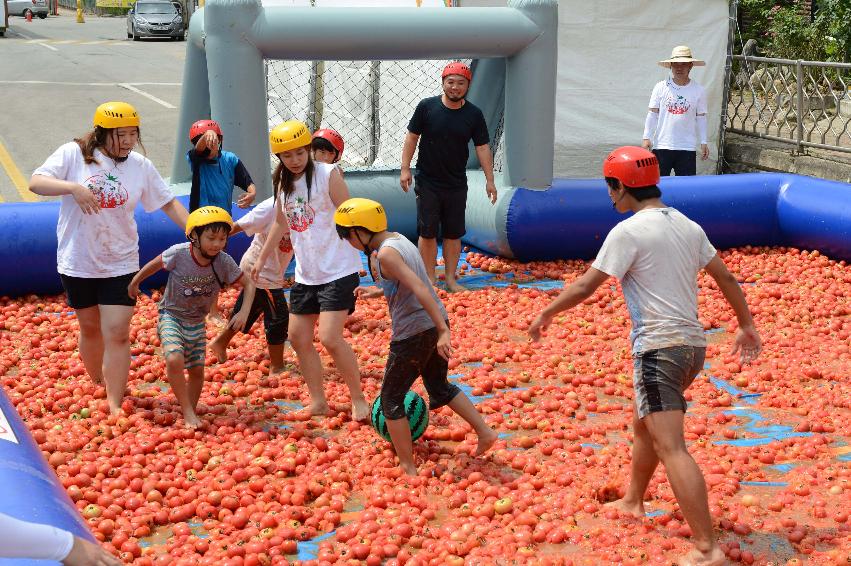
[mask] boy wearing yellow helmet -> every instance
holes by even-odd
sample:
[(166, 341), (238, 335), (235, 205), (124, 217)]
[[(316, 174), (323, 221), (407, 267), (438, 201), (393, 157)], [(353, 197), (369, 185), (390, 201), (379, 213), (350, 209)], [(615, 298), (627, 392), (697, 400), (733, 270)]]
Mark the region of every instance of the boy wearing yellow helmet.
[(352, 403), (352, 420), (361, 421), (369, 418), (369, 408), (363, 395), (356, 355), (343, 335), (344, 324), (355, 307), (355, 291), (360, 282), (359, 273), (362, 265), (359, 255), (336, 236), (333, 217), (336, 207), (349, 197), (348, 189), (339, 170), (333, 165), (313, 161), (311, 154), (311, 135), (305, 124), (291, 119), (270, 131), (270, 148), (280, 161), (273, 174), (276, 203), (276, 220), (251, 271), (252, 278), (256, 281), (274, 249), (279, 246), (282, 238), (291, 242), (296, 259), (295, 282), (290, 293), (289, 340), (298, 357), (299, 365), (310, 393), (310, 414), (325, 416), (330, 410), (323, 388), (322, 362), (313, 344), (314, 328), (318, 325), (319, 339), (348, 387)]
[(393, 332), (381, 390), (381, 405), (391, 439), (401, 466), (405, 474), (416, 475), (417, 469), (414, 461), (411, 434), (405, 413), (404, 398), (420, 374), (429, 397), (429, 407), (433, 410), (447, 405), (472, 426), (478, 436), (477, 456), (487, 451), (497, 439), (497, 433), (489, 427), (464, 393), (447, 379), (451, 347), (447, 313), (430, 282), (426, 267), (416, 246), (400, 234), (387, 231), (387, 219), (382, 204), (369, 199), (352, 198), (339, 205), (334, 217), (338, 237), (376, 261), (370, 269), (387, 299)]
[[(128, 295), (137, 297), (140, 283), (161, 269), (169, 271), (168, 281), (159, 305), (158, 333), (162, 345), (168, 379), (181, 406), (186, 426), (194, 429), (201, 424), (196, 412), (203, 384), (206, 343), (205, 318), (212, 302), (224, 286), (240, 282), (244, 288), (245, 298), (242, 307), (229, 323), (230, 328), (241, 330), (245, 325), (256, 289), (250, 278), (245, 276), (231, 256), (223, 251), (233, 224), (230, 213), (218, 207), (202, 207), (190, 214), (186, 226), (186, 235), (190, 242), (173, 245), (142, 268), (128, 286)], [(184, 368), (188, 374), (188, 380), (184, 378)]]
[(146, 212), (163, 211), (183, 230), (188, 214), (149, 160), (133, 150), (140, 143), (140, 118), (132, 106), (123, 102), (106, 102), (96, 109), (93, 121), (94, 128), (83, 136), (58, 148), (33, 174), (29, 188), (34, 194), (60, 197), (60, 209), (57, 227), (57, 268), (70, 306), (75, 309), (80, 328), (79, 351), (89, 376), (98, 384), (105, 382), (109, 408), (114, 415), (120, 412), (130, 367), (129, 328), (136, 299), (127, 295), (128, 284), (139, 268), (138, 232), (133, 211), (140, 203)]

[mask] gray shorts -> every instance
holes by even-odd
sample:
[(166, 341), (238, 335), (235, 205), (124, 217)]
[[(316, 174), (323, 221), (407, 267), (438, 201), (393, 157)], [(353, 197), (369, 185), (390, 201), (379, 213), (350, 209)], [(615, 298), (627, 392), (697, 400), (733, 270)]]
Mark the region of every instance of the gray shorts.
[(683, 393), (691, 384), (703, 367), (706, 347), (675, 346), (648, 351), (634, 358), (634, 378), (635, 400), (639, 420), (651, 413), (673, 410), (686, 411), (687, 405)]

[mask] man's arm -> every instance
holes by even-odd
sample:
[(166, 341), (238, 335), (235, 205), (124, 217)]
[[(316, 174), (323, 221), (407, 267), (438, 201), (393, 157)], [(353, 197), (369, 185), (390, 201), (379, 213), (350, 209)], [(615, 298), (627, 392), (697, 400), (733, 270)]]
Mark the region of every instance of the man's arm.
[(754, 322), (743, 292), (736, 279), (729, 271), (721, 258), (716, 254), (704, 268), (709, 275), (714, 279), (725, 298), (735, 312), (739, 326), (734, 342), (732, 353), (741, 352), (741, 362), (750, 362), (758, 356), (762, 348), (761, 338), (755, 328)]
[(645, 120), (644, 135), (643, 133), (642, 147), (649, 150), (652, 146), (652, 140), (656, 131), (659, 118), (659, 107), (650, 107)]
[(572, 308), (592, 295), (596, 289), (611, 276), (592, 267), (558, 295), (559, 296), (546, 307), (531, 324), (528, 331), (532, 341), (540, 341), (540, 332), (550, 325), (554, 316), (560, 312)]
[(495, 185), (493, 171), (493, 156), (489, 144), (484, 144), (479, 146), (475, 146), (475, 151), (486, 179), (486, 192), (492, 204), (495, 204), (497, 197), (497, 191)]
[(408, 191), (412, 182), (412, 176), (410, 167), (418, 142), (420, 135), (408, 131), (404, 141), (401, 159), (400, 184), (401, 188), (406, 192)]

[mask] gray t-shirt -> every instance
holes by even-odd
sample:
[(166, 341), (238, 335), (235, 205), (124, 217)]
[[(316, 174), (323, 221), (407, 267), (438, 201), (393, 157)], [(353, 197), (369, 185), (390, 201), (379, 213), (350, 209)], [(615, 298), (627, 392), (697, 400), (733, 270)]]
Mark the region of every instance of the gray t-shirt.
[(197, 262), (190, 242), (173, 245), (162, 253), (163, 269), (169, 272), (168, 281), (158, 309), (170, 312), (187, 323), (200, 323), (204, 320), (218, 292), (222, 287), (236, 282), (241, 277), (242, 272), (233, 258), (222, 251), (210, 265), (202, 266)]
[[(436, 326), (414, 294), (411, 289), (399, 285), (399, 281), (383, 277), (380, 267), (380, 262), (376, 260), (377, 283), (383, 290), (388, 303), (388, 307), (392, 323), (392, 341), (399, 341), (410, 337)], [(448, 318), (446, 311), (430, 282), (418, 248), (407, 239), (398, 233), (383, 242), (379, 248), (390, 247), (398, 252), (407, 266), (424, 282), (431, 292), (434, 299), (437, 303), (444, 319)]]

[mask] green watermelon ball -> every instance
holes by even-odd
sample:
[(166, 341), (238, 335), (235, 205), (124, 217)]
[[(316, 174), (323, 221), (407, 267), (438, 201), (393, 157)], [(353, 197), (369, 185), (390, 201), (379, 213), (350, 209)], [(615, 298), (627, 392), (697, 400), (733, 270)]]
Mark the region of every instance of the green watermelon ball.
[[(422, 397), (413, 391), (408, 391), (404, 400), (405, 411), (408, 419), (412, 440), (415, 441), (423, 435), (428, 425), (428, 407)], [(391, 440), (381, 408), (381, 401), (379, 396), (372, 404), (371, 415), (371, 422), (376, 431), (381, 437), (390, 442)]]

